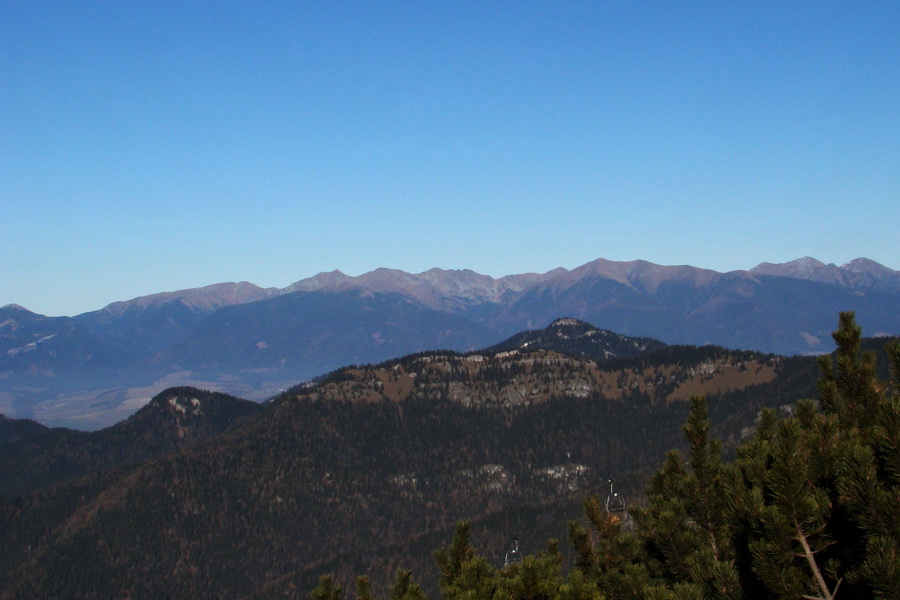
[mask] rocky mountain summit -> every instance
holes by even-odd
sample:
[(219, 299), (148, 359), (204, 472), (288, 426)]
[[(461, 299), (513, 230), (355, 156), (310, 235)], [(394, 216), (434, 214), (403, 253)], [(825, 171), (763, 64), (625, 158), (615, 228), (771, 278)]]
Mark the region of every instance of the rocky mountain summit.
[(615, 358), (627, 358), (666, 347), (662, 342), (649, 338), (635, 338), (605, 330), (601, 330), (577, 319), (569, 318), (561, 318), (554, 321), (544, 329), (521, 332), (498, 344), (487, 348), (486, 352), (493, 353), (516, 350), (528, 351), (533, 349), (540, 348), (568, 354), (603, 360)]
[(843, 265), (825, 264), (809, 256), (786, 263), (780, 264), (762, 263), (751, 269), (750, 273), (800, 279), (825, 283), (862, 291), (879, 291), (893, 293), (900, 293), (900, 272), (892, 270), (874, 261), (864, 258), (857, 258)]

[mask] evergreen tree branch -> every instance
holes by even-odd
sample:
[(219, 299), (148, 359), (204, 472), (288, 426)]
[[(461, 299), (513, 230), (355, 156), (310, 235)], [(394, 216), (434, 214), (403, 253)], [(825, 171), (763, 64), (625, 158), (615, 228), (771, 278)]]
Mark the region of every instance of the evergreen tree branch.
[(829, 591), (828, 587), (814, 557), (814, 553), (811, 549), (806, 536), (803, 532), (799, 523), (795, 519), (794, 524), (797, 531), (797, 535), (795, 539), (800, 543), (803, 549), (803, 553), (817, 586), (822, 594), (822, 596), (803, 596), (811, 600), (834, 600), (838, 588), (842, 580), (840, 578), (836, 584), (834, 590)]

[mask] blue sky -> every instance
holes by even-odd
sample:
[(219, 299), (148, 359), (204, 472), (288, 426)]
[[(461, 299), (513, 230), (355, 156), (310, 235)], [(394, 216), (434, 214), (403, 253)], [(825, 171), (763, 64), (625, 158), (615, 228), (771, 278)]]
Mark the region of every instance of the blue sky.
[(898, 270), (900, 262), (900, 2), (165, 2), (58, 2), (0, 0), (0, 304), (17, 303), (46, 315), (73, 315), (136, 296), (233, 280), (279, 287), (332, 268), (354, 275), (382, 266), (418, 272), (434, 267), (466, 268), (494, 276), (575, 267), (597, 258), (687, 264), (725, 271), (808, 256), (839, 264), (863, 255)]

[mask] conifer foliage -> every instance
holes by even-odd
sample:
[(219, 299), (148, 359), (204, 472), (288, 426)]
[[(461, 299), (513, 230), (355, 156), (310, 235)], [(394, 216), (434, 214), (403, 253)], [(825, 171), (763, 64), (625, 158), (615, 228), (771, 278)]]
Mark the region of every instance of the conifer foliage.
[[(861, 352), (861, 332), (852, 313), (842, 313), (834, 336), (837, 354), (820, 358), (819, 402), (800, 400), (789, 418), (778, 418), (773, 410), (762, 411), (753, 437), (738, 448), (736, 461), (727, 464), (720, 459), (721, 443), (711, 438), (705, 398), (694, 396), (684, 429), (688, 456), (671, 450), (649, 485), (643, 506), (629, 508), (628, 517), (606, 511), (601, 496), (588, 497), (584, 502), (585, 520), (569, 522), (569, 534), (574, 550), (574, 563), (567, 574), (556, 542), (551, 539), (545, 552), (525, 557), (521, 562), (497, 568), (473, 550), (468, 524), (460, 522), (451, 545), (435, 552), (442, 596), (447, 600), (506, 599), (586, 600), (619, 599), (682, 600), (796, 599), (827, 600), (900, 598), (900, 342), (885, 347), (893, 372), (889, 383), (876, 378), (875, 354)], [(400, 571), (389, 598), (418, 598), (420, 594), (407, 571)], [(336, 600), (333, 581), (324, 578), (313, 595), (315, 600)]]

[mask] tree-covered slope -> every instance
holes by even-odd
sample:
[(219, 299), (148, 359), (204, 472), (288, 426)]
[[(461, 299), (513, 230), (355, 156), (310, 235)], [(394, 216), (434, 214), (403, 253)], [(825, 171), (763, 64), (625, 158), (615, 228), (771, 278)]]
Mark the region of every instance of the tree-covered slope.
[(83, 475), (119, 466), (133, 464), (188, 448), (223, 432), (260, 412), (263, 408), (256, 403), (224, 394), (189, 388), (171, 388), (159, 394), (135, 414), (114, 426), (95, 432), (86, 432), (63, 429), (49, 429), (29, 421), (1, 420), (2, 432), (17, 423), (20, 434), (0, 445), (0, 496), (25, 493), (46, 487)]
[[(375, 588), (384, 590), (395, 566), (428, 567), (431, 549), (449, 536), (456, 521), (470, 518), (492, 551), (500, 555), (514, 533), (532, 548), (548, 535), (560, 535), (565, 518), (574, 514), (580, 498), (616, 477), (624, 493), (633, 498), (668, 448), (681, 445), (680, 429), (692, 392), (719, 395), (720, 421), (740, 407), (749, 417), (733, 427), (748, 427), (759, 408), (776, 398), (766, 394), (791, 362), (778, 357), (710, 348), (689, 353), (646, 356), (610, 365), (546, 350), (464, 355), (448, 352), (418, 354), (380, 364), (342, 368), (316, 383), (287, 392), (239, 426), (184, 450), (135, 465), (100, 471), (21, 497), (0, 501), (0, 597), (89, 597), (92, 593), (154, 597), (244, 597), (278, 589), (304, 596), (321, 569), (328, 567), (350, 576), (373, 564), (386, 566), (385, 577), (372, 576)], [(173, 441), (180, 438), (177, 417), (192, 406), (190, 390), (158, 401), (135, 417), (148, 418), (165, 409)], [(140, 445), (149, 439), (132, 433), (118, 443)], [(747, 394), (738, 404), (728, 399), (736, 391)]]
[(542, 349), (604, 361), (614, 358), (629, 358), (663, 348), (666, 344), (650, 338), (634, 338), (610, 331), (600, 330), (585, 322), (569, 318), (561, 318), (554, 321), (544, 329), (524, 331), (486, 349), (487, 353), (518, 350)]
[[(889, 383), (878, 379), (876, 354), (862, 351), (863, 345), (852, 313), (843, 313), (835, 338), (838, 354), (819, 359), (818, 401), (800, 400), (791, 416), (779, 417), (771, 408), (763, 411), (753, 436), (738, 448), (736, 461), (721, 461), (722, 443), (711, 435), (706, 399), (695, 395), (684, 429), (687, 453), (670, 450), (648, 486), (646, 504), (629, 508), (634, 527), (625, 527), (620, 512), (611, 511), (600, 494), (584, 500), (584, 519), (569, 521), (569, 536), (576, 558), (568, 565), (558, 543), (550, 541), (546, 551), (529, 555), (518, 562), (497, 568), (472, 545), (469, 523), (461, 522), (450, 545), (435, 554), (442, 595), (446, 600), (528, 598), (579, 600), (788, 599), (890, 599), (900, 597), (900, 343), (893, 342), (884, 349), (893, 369)], [(410, 571), (398, 570), (388, 597), (423, 598), (423, 594)], [(322, 576), (311, 597), (340, 600), (343, 587), (330, 575)], [(370, 599), (367, 574), (355, 580), (358, 600)]]

